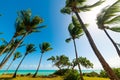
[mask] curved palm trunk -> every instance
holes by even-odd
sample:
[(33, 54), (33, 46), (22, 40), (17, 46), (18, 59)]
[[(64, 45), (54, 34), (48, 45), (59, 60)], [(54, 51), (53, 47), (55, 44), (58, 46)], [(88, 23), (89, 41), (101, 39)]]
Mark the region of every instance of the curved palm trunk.
[(12, 64), (14, 60), (12, 60), (12, 61), (4, 73), (7, 73), (8, 70)]
[(20, 66), (24, 59), (25, 59), (26, 55), (24, 55), (24, 56), (20, 62), (17, 68), (16, 69), (14, 75), (13, 73), (13, 78), (15, 78), (17, 74), (17, 72)]
[(110, 40), (114, 46), (120, 58), (120, 51), (118, 47), (114, 41), (110, 36), (106, 30), (104, 29), (103, 29), (107, 36)]
[(33, 76), (33, 77), (37, 77), (36, 76), (39, 70), (42, 59), (43, 54), (42, 52), (39, 62), (39, 64), (35, 73)]
[(78, 67), (80, 74), (80, 80), (85, 80), (83, 78), (82, 71), (80, 65), (78, 61), (78, 55), (76, 45), (75, 39), (73, 39), (74, 46), (75, 50), (76, 59), (77, 61)]
[(13, 50), (4, 61), (4, 62), (0, 64), (0, 70), (2, 68), (12, 55), (21, 43), (27, 35), (27, 32), (21, 39), (18, 44), (17, 44)]
[(3, 54), (8, 47), (12, 42), (14, 39), (14, 35), (11, 40), (5, 47), (0, 53), (0, 55)]
[(92, 48), (95, 54), (99, 60), (102, 66), (107, 73), (110, 79), (113, 80), (120, 80), (115, 74), (111, 68), (105, 60), (97, 48), (89, 32), (85, 26), (78, 13), (76, 12), (74, 12), (78, 19), (80, 23), (82, 28), (85, 33)]

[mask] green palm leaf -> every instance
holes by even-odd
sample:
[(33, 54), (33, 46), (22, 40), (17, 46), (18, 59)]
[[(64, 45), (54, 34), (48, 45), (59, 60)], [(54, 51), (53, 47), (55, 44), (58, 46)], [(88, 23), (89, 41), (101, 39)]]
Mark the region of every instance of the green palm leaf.
[(120, 32), (120, 27), (114, 27), (110, 28), (107, 29), (109, 29), (116, 32)]
[(120, 13), (120, 0), (119, 0), (116, 2), (111, 6), (105, 10), (103, 10), (105, 11), (101, 13), (104, 13), (103, 19), (104, 23), (105, 23), (109, 21), (115, 16), (116, 16), (119, 11)]
[(100, 5), (104, 2), (105, 2), (105, 0), (101, 0), (91, 5), (85, 5), (81, 7), (78, 8), (82, 11), (89, 11), (90, 9)]

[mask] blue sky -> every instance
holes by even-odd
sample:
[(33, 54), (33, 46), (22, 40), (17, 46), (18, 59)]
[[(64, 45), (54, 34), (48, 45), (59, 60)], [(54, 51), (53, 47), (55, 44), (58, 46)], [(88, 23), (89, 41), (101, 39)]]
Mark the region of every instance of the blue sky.
[[(63, 55), (61, 54), (67, 55), (70, 59), (71, 61), (74, 57), (75, 58), (74, 52), (74, 48), (72, 42), (69, 43), (69, 44), (65, 42), (65, 39), (69, 37), (69, 34), (67, 28), (70, 22), (71, 22), (71, 18), (69, 15), (65, 15), (60, 13), (60, 9), (64, 7), (65, 0), (29, 0), (29, 2), (24, 0), (11, 0), (13, 1), (7, 0), (1, 0), (0, 3), (0, 12), (3, 16), (0, 17), (0, 32), (4, 32), (4, 34), (0, 35), (1, 38), (5, 38), (8, 42), (11, 39), (14, 33), (14, 23), (16, 19), (17, 15), (17, 12), (21, 10), (31, 9), (32, 10), (32, 14), (33, 16), (38, 15), (44, 19), (44, 23), (41, 25), (47, 25), (47, 28), (43, 29), (42, 29), (40, 33), (34, 33), (30, 35), (25, 38), (24, 43), (28, 44), (30, 43), (34, 43), (37, 48), (37, 51), (27, 56), (25, 60), (23, 62), (20, 68), (21, 69), (36, 69), (39, 61), (40, 53), (39, 46), (38, 48), (39, 43), (46, 42), (50, 42), (52, 47), (53, 47), (53, 50), (46, 53), (43, 57), (43, 58), (40, 70), (41, 69), (58, 69), (55, 67), (53, 67), (51, 62), (50, 61), (46, 61), (48, 57), (59, 55)], [(107, 38), (103, 31), (102, 31), (97, 28), (96, 21), (96, 16), (104, 6), (110, 5), (112, 3), (116, 1), (114, 0), (110, 0), (112, 1), (106, 0), (106, 2), (99, 7), (97, 7), (88, 12), (80, 14), (85, 23), (89, 23), (89, 25), (88, 30), (89, 30), (97, 45), (97, 46), (104, 57), (111, 67), (120, 67), (120, 60), (114, 48), (111, 43)], [(94, 69), (100, 69), (102, 68), (98, 60), (94, 54), (85, 35), (78, 40), (76, 40), (77, 44), (78, 52), (80, 57), (81, 56), (86, 57), (94, 63)], [(116, 33), (109, 31), (110, 35), (114, 38), (116, 42), (120, 43), (119, 33)], [(16, 60), (10, 69), (16, 69), (16, 67), (18, 64), (20, 60), (19, 58), (18, 60)], [(18, 51), (20, 51), (23, 55), (25, 51), (25, 47), (24, 47), (20, 49), (15, 50)], [(5, 69), (9, 64), (12, 59), (12, 57), (8, 63), (7, 63), (3, 69)], [(92, 0), (88, 0), (88, 3), (94, 3), (94, 1)], [(0, 60), (2, 59), (4, 55), (1, 58), (0, 56)], [(86, 68), (81, 68), (84, 69)]]

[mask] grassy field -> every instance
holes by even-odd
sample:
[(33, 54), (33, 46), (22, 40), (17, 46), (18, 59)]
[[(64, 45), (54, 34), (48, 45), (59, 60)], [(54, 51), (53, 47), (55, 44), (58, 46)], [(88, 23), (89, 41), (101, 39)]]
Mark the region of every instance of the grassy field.
[[(48, 77), (50, 78), (46, 77), (39, 77), (33, 78), (29, 76), (19, 76), (16, 78), (11, 78), (11, 75), (2, 75), (1, 77), (0, 75), (0, 80), (63, 80), (63, 78), (59, 76), (57, 77), (50, 77), (52, 78)], [(84, 77), (85, 80), (111, 80), (106, 78), (90, 77)]]

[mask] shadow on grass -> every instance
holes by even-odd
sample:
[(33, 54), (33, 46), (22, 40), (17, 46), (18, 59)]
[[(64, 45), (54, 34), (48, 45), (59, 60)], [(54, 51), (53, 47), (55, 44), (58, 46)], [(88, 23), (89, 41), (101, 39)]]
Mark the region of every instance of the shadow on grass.
[(9, 77), (5, 78), (7, 77), (4, 77), (0, 78), (0, 80), (13, 80), (13, 78)]

